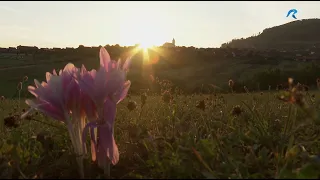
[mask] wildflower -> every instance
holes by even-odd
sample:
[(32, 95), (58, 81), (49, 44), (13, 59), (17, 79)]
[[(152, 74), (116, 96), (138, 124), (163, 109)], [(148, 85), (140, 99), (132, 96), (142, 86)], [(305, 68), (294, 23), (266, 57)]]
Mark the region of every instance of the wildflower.
[(86, 152), (82, 145), (82, 136), (78, 135), (82, 132), (85, 124), (85, 115), (83, 109), (83, 102), (89, 102), (90, 99), (84, 100), (82, 94), (78, 85), (73, 77), (80, 70), (73, 65), (74, 64), (68, 63), (62, 71), (61, 69), (58, 76), (54, 69), (53, 74), (46, 72), (46, 82), (42, 82), (41, 84), (36, 80), (34, 80), (35, 84), (35, 87), (31, 86), (28, 87), (28, 91), (37, 98), (33, 100), (27, 99), (26, 104), (32, 107), (22, 115), (21, 118), (25, 118), (33, 109), (35, 109), (55, 119), (63, 122), (66, 124), (75, 153), (79, 158), (77, 158), (80, 172), (80, 175), (83, 176), (83, 168), (82, 155)]
[(204, 100), (202, 100), (198, 102), (196, 106), (198, 108), (204, 111), (205, 109), (205, 104)]
[(272, 130), (273, 133), (279, 133), (280, 129), (281, 131), (282, 125), (280, 119), (276, 119), (271, 121), (270, 122), (269, 128)]
[(11, 116), (4, 118), (4, 125), (9, 128), (17, 128), (19, 125), (19, 116), (15, 115), (13, 116)]
[(293, 84), (293, 78), (288, 78), (288, 82), (290, 86), (291, 85)]
[(302, 150), (300, 146), (296, 145), (294, 146), (290, 149), (287, 150), (285, 154), (285, 159), (287, 159), (295, 157), (299, 154), (300, 154)]
[(231, 78), (228, 82), (229, 87), (232, 88), (233, 88), (234, 84), (234, 82)]
[(234, 82), (231, 78), (228, 82), (228, 84), (230, 88), (232, 93), (233, 93), (233, 90)]
[(239, 105), (235, 105), (237, 106), (234, 106), (232, 111), (232, 115), (239, 116), (242, 112), (242, 110), (240, 106)]
[(320, 90), (320, 78), (317, 78), (316, 83), (317, 81), (317, 86)]
[(45, 132), (41, 132), (37, 134), (36, 139), (37, 141), (41, 143), (43, 148), (46, 150), (52, 150), (54, 145), (54, 141), (53, 141), (52, 137), (51, 137)]
[(153, 75), (149, 75), (150, 80), (153, 82), (155, 82), (155, 79)]
[(248, 89), (245, 85), (244, 88), (244, 89), (247, 94), (249, 94), (249, 90)]
[(298, 82), (296, 86), (297, 90), (299, 91), (303, 91), (304, 89), (303, 85)]
[(28, 76), (24, 76), (23, 81), (24, 82), (28, 81)]
[(290, 78), (288, 79), (290, 86), (288, 90), (288, 91), (278, 97), (279, 100), (283, 100), (282, 101), (299, 105), (301, 107), (305, 107), (306, 105), (304, 97), (301, 91), (303, 89), (301, 89), (299, 84), (295, 86), (292, 86), (292, 82), (290, 85)]
[(169, 91), (165, 91), (162, 96), (162, 99), (165, 103), (169, 103), (170, 102), (172, 98), (170, 92)]
[(17, 86), (17, 90), (20, 91), (22, 90), (22, 82), (19, 82)]
[(142, 93), (144, 94), (140, 94), (142, 95), (140, 96), (142, 105), (140, 106), (144, 106), (146, 102), (147, 98), (147, 94), (146, 93)]
[(136, 110), (137, 104), (135, 101), (130, 100), (127, 105), (127, 108), (131, 111), (133, 111), (135, 108)]
[[(126, 73), (127, 73), (130, 61), (128, 58), (121, 69), (121, 61), (116, 62), (111, 59), (107, 51), (103, 47), (100, 50), (100, 67), (98, 71), (94, 70), (88, 71), (83, 68), (82, 71), (77, 79), (80, 86), (84, 93), (88, 94), (94, 103), (97, 116), (97, 118), (88, 118), (90, 122), (85, 127), (83, 134), (83, 143), (90, 128), (91, 144), (92, 160), (94, 161), (98, 160), (98, 164), (100, 167), (105, 165), (107, 159), (109, 159), (114, 166), (119, 160), (119, 155), (118, 148), (115, 142), (113, 132), (113, 128), (116, 112), (116, 105), (123, 100), (126, 96), (130, 87), (131, 83), (130, 81), (126, 81)], [(94, 128), (97, 128), (97, 134), (94, 133)]]
[(282, 89), (282, 87), (283, 89), (282, 84), (278, 84), (280, 85), (277, 85), (276, 90), (278, 91)]

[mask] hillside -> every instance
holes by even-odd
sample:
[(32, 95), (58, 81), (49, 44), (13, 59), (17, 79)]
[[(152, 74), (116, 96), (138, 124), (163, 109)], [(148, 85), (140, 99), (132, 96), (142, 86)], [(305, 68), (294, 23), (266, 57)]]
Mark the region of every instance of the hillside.
[(320, 26), (320, 19), (302, 19), (304, 20), (299, 20), (288, 23), (282, 25), (269, 28), (265, 29), (261, 34), (243, 39), (235, 39), (230, 42), (222, 44), (221, 48), (222, 47), (239, 48), (246, 48), (269, 49), (281, 49), (285, 50), (300, 49), (302, 48), (307, 49), (320, 46), (320, 38), (319, 34)]

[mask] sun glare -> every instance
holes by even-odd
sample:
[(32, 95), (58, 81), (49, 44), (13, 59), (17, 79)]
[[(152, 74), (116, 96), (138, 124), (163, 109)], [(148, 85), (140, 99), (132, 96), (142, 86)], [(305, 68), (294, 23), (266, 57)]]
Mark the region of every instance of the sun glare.
[(153, 45), (150, 43), (140, 43), (140, 47), (139, 45), (140, 48), (145, 50), (151, 48)]

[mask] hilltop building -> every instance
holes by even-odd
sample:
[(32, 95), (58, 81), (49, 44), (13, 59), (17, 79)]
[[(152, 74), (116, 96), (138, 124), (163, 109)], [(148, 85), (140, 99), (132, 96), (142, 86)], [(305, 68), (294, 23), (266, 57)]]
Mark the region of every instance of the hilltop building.
[(167, 42), (163, 44), (163, 47), (169, 47), (167, 48), (175, 47), (175, 39), (173, 38), (171, 43)]

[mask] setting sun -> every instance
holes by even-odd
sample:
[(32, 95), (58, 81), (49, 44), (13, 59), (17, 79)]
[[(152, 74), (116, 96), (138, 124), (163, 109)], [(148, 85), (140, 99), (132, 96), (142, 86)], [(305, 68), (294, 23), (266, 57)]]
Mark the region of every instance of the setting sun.
[(147, 49), (152, 47), (153, 46), (155, 45), (151, 43), (149, 43), (143, 42), (145, 43), (140, 43), (139, 47), (143, 49)]
[[(123, 23), (119, 24), (118, 32), (121, 39), (121, 44), (132, 45), (138, 43), (141, 49), (147, 49), (153, 46), (160, 46), (169, 40), (173, 36), (170, 32), (168, 27), (174, 26), (166, 20), (165, 16), (161, 13), (154, 13), (153, 11), (146, 9), (142, 13), (132, 12), (132, 15), (124, 18), (120, 22), (124, 21), (127, 23), (123, 24)], [(134, 28), (127, 28), (129, 27), (136, 27)]]

